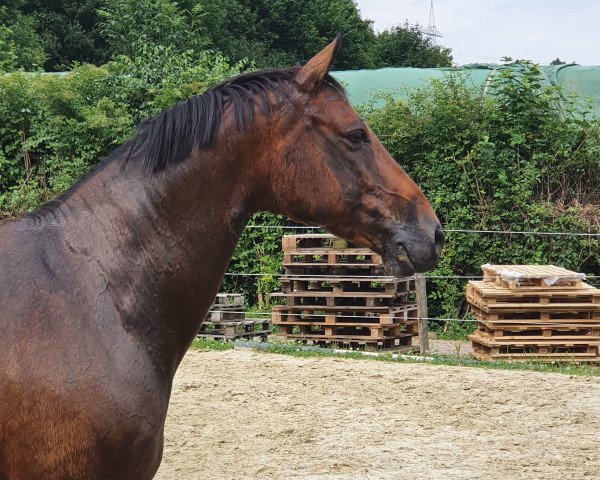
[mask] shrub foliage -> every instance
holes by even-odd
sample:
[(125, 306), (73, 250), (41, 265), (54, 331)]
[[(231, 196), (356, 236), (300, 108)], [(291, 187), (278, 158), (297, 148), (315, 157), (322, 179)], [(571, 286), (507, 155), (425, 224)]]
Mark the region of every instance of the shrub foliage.
[[(525, 61), (516, 68), (499, 70), (484, 94), (455, 73), (412, 92), (406, 101), (389, 101), (384, 108), (365, 112), (368, 121), (390, 152), (423, 189), (448, 230), (472, 229), (517, 231), (598, 232), (600, 124), (590, 113), (585, 102), (573, 97), (565, 97), (559, 88), (542, 85), (539, 67)], [(61, 192), (130, 135), (136, 123), (247, 68), (247, 63), (231, 65), (222, 55), (147, 43), (128, 55), (120, 55), (104, 66), (78, 66), (67, 75), (14, 73), (0, 76), (0, 218), (34, 208)], [(478, 275), (482, 263), (554, 263), (580, 271), (599, 273), (600, 253), (598, 240), (590, 237), (478, 234), (450, 231), (436, 275)], [(261, 212), (250, 222), (254, 225), (275, 225), (279, 228), (247, 228), (230, 265), (230, 272), (255, 273), (255, 277), (227, 276), (223, 288), (246, 292), (251, 303), (268, 304), (268, 293), (278, 288), (276, 273), (281, 269), (280, 239), (289, 220)], [(430, 281), (430, 311), (433, 316), (456, 318), (464, 316), (463, 280), (435, 279)]]
[[(511, 68), (500, 68), (488, 86), (487, 94), (471, 86), (461, 74), (449, 74), (445, 79), (433, 81), (428, 87), (416, 90), (404, 101), (389, 101), (384, 108), (368, 113), (368, 121), (390, 152), (422, 188), (448, 230), (476, 229), (533, 232), (598, 232), (600, 195), (598, 176), (600, 164), (600, 122), (592, 117), (587, 103), (574, 97), (565, 97), (559, 87), (543, 85), (539, 67), (529, 62), (521, 62)], [(590, 273), (599, 273), (600, 253), (598, 240), (590, 237), (487, 234), (447, 232), (447, 243), (435, 275), (481, 275), (481, 264), (551, 263)], [(430, 282), (431, 313), (442, 318), (460, 318), (464, 313), (464, 281), (437, 279)]]

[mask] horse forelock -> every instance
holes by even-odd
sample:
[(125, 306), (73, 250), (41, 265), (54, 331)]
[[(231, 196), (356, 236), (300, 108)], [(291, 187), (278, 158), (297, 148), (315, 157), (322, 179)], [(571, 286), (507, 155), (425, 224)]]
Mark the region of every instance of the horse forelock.
[[(141, 161), (146, 169), (154, 174), (161, 171), (170, 165), (178, 163), (189, 157), (194, 147), (209, 148), (214, 144), (223, 119), (223, 113), (226, 106), (231, 105), (234, 128), (238, 131), (246, 130), (253, 124), (255, 108), (259, 110), (262, 115), (269, 116), (273, 108), (272, 94), (281, 99), (288, 100), (289, 87), (300, 67), (294, 67), (288, 69), (264, 70), (243, 74), (229, 79), (209, 90), (162, 112), (157, 116), (142, 123), (126, 146), (126, 153), (123, 157), (125, 162)], [(345, 96), (344, 86), (328, 74), (323, 83), (332, 87)]]

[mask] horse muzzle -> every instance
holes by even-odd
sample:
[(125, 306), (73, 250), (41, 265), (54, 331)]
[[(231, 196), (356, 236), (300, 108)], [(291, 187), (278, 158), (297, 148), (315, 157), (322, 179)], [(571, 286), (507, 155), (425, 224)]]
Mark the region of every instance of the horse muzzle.
[(438, 223), (429, 229), (430, 233), (426, 233), (417, 229), (412, 230), (403, 229), (396, 232), (392, 237), (383, 254), (384, 266), (389, 274), (400, 277), (413, 275), (415, 272), (420, 273), (432, 270), (436, 266), (442, 249), (444, 244), (444, 234), (441, 225)]

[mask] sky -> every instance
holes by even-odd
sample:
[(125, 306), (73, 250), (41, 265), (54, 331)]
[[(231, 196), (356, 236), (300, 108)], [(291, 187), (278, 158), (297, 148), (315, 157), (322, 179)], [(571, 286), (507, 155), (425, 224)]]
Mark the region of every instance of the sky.
[[(474, 63), (499, 63), (504, 55), (516, 59), (526, 59), (542, 64), (548, 64), (557, 57), (566, 62), (575, 62), (581, 65), (600, 65), (600, 0), (433, 0), (436, 26), (444, 37), (437, 39), (438, 44), (451, 48), (454, 62), (459, 65)], [(363, 18), (373, 19), (375, 31), (384, 30), (408, 20), (411, 24), (417, 23), (426, 27), (429, 19), (430, 0), (356, 0)]]

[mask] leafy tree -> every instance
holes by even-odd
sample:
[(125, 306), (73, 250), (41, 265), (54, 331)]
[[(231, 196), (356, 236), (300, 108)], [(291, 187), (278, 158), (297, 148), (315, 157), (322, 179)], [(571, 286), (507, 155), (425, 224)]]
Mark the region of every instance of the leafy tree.
[(375, 36), (370, 21), (361, 19), (354, 0), (184, 0), (182, 4), (186, 9), (191, 9), (198, 4), (202, 5), (203, 20), (214, 47), (233, 60), (251, 59), (261, 68), (286, 67), (308, 59), (340, 33), (344, 35), (344, 46), (336, 59), (335, 69), (368, 68), (372, 63), (372, 49)]
[(351, 0), (247, 0), (259, 19), (259, 35), (275, 50), (281, 52), (281, 57), (287, 65), (300, 61), (306, 61), (339, 33), (344, 34), (344, 45), (335, 61), (334, 68), (343, 69), (369, 67), (371, 62), (370, 48), (374, 39), (371, 22), (361, 18), (355, 2)]
[(17, 10), (9, 8), (5, 6), (0, 6), (0, 70), (8, 71), (20, 68), (30, 70), (34, 70), (41, 67), (45, 60), (45, 56), (41, 39), (36, 32), (36, 24), (33, 18), (25, 16)]
[(101, 6), (101, 0), (20, 0), (20, 9), (22, 13), (35, 20), (37, 31), (42, 40), (43, 48), (47, 57), (44, 67), (47, 71), (62, 71), (68, 69), (74, 63), (90, 63), (98, 65), (109, 59), (106, 41), (101, 36), (98, 23), (99, 19), (96, 10)]
[(452, 66), (452, 58), (450, 49), (442, 46), (438, 46), (432, 43), (431, 39), (424, 35), (419, 25), (411, 25), (406, 21), (404, 24), (393, 27), (378, 34), (375, 43), (375, 66), (380, 67), (413, 67), (424, 68), (447, 67)]
[[(550, 62), (550, 65), (565, 65), (568, 63), (564, 61), (557, 57), (557, 58)], [(571, 64), (575, 64), (578, 62), (575, 62), (574, 60), (569, 63)]]
[(165, 47), (170, 47), (175, 51), (180, 53), (190, 49), (200, 53), (210, 43), (210, 39), (206, 34), (202, 19), (202, 4), (197, 4), (189, 11), (180, 9), (177, 3), (167, 0), (105, 0), (104, 7), (97, 11), (101, 18), (100, 27), (110, 46), (110, 51), (114, 54), (121, 54), (134, 58), (145, 45), (159, 45)]

